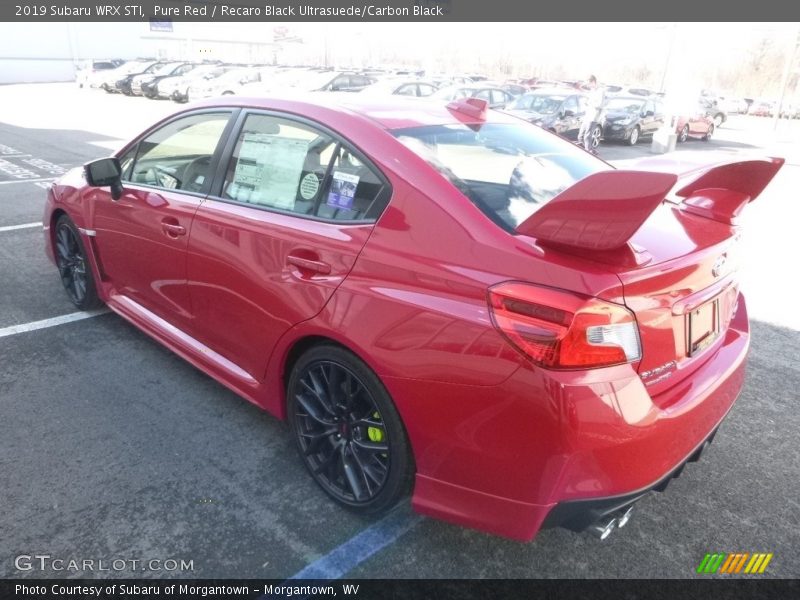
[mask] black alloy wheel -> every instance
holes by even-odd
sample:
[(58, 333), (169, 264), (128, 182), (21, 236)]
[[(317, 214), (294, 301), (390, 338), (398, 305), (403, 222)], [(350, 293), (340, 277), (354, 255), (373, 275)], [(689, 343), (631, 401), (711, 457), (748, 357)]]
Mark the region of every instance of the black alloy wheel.
[(363, 362), (342, 348), (326, 345), (316, 347), (304, 354), (295, 364), (288, 386), (288, 416), (300, 453), (311, 475), (327, 494), (345, 507), (367, 514), (382, 512), (396, 504), (410, 490), (413, 474), (413, 461), (405, 432), (389, 396), (379, 379)]
[(85, 250), (76, 227), (68, 217), (63, 216), (58, 219), (54, 238), (56, 261), (62, 283), (72, 303), (81, 310), (87, 310), (98, 307), (102, 304), (97, 295), (90, 266), (87, 260)]

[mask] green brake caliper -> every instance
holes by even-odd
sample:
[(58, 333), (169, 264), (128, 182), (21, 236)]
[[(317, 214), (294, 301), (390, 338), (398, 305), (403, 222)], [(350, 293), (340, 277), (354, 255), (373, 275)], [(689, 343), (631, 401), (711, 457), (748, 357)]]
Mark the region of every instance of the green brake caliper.
[[(385, 438), (385, 434), (382, 428), (371, 426), (367, 427), (367, 433), (370, 441), (377, 443), (378, 442), (382, 442)], [(372, 416), (376, 421), (381, 419), (380, 415), (376, 410)]]

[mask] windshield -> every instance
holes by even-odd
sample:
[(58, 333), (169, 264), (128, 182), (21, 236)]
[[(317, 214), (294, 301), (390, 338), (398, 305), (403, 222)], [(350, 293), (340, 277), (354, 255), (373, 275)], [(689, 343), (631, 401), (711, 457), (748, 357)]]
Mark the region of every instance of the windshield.
[(607, 101), (605, 108), (609, 110), (629, 112), (639, 112), (644, 105), (644, 102), (628, 98), (612, 98)]
[(559, 108), (565, 97), (563, 96), (551, 96), (535, 94), (526, 94), (517, 99), (510, 107), (510, 109), (529, 110), (544, 114), (551, 114), (556, 112)]
[(603, 162), (566, 141), (545, 132), (535, 125), (489, 123), (482, 125), (458, 124), (427, 126), (394, 130), (397, 139), (435, 168), (493, 221), (505, 229), (512, 231), (552, 198), (590, 174), (611, 168)]

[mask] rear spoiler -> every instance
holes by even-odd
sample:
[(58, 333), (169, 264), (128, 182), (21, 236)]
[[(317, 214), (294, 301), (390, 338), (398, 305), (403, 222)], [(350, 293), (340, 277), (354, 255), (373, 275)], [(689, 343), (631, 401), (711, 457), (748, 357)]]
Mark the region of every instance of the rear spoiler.
[(733, 225), (745, 206), (759, 195), (771, 181), (785, 162), (784, 158), (767, 158), (723, 163), (710, 168), (698, 177), (677, 191), (675, 195), (684, 199), (681, 206), (687, 212)]
[(579, 181), (556, 196), (516, 228), (516, 232), (534, 237), (542, 244), (569, 249), (598, 252), (611, 251), (624, 247), (680, 180), (681, 184), (675, 195), (684, 199), (679, 207), (687, 212), (725, 223), (733, 223), (744, 206), (760, 194), (784, 163), (781, 157), (728, 162), (691, 170), (680, 175), (666, 172), (629, 170), (612, 170), (595, 173)]
[(639, 171), (610, 170), (592, 174), (579, 181), (556, 196), (517, 227), (515, 232), (534, 237), (542, 244), (594, 251), (612, 250), (624, 246), (652, 213), (663, 201), (678, 179), (676, 174)]

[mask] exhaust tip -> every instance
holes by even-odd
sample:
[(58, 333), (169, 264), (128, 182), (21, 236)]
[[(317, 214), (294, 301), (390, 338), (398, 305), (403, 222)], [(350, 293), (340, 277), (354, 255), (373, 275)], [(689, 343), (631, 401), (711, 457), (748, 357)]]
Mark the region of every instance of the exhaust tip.
[(617, 518), (612, 518), (607, 521), (602, 521), (593, 525), (589, 529), (590, 533), (602, 541), (608, 538), (618, 525), (618, 521)]
[(618, 512), (617, 521), (617, 527), (622, 528), (628, 523), (633, 513), (633, 506), (629, 506), (626, 510)]

